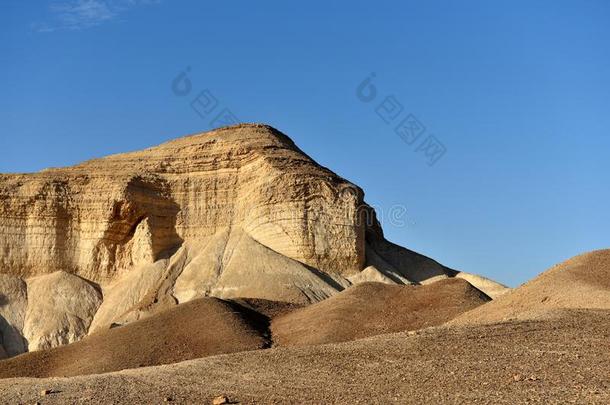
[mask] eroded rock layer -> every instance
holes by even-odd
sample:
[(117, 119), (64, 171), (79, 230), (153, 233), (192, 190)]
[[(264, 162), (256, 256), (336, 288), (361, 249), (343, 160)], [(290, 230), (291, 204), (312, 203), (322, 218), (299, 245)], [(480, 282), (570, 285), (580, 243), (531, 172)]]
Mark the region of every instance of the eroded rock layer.
[[(155, 148), (93, 160), (68, 169), (52, 169), (25, 175), (3, 175), (0, 179), (1, 216), (0, 231), (0, 265), (4, 272), (26, 277), (60, 270), (67, 271), (98, 282), (108, 282), (119, 276), (123, 269), (161, 258), (163, 253), (179, 246), (185, 240), (205, 241), (224, 228), (241, 228), (256, 240), (279, 253), (324, 271), (351, 273), (359, 271), (364, 263), (364, 223), (357, 224), (357, 205), (362, 202), (362, 191), (318, 165), (305, 155), (285, 136), (269, 127), (246, 125), (178, 139)], [(349, 188), (351, 194), (339, 195), (343, 188)]]

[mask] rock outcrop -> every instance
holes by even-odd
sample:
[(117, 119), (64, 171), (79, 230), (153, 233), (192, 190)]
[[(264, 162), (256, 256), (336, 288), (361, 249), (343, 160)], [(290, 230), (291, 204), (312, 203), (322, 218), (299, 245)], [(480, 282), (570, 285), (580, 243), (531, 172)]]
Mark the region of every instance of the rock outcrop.
[[(304, 304), (322, 300), (357, 282), (372, 280), (401, 284), (423, 284), (460, 274), (431, 259), (386, 241), (372, 209), (364, 202), (362, 190), (313, 161), (285, 135), (266, 125), (245, 124), (181, 138), (145, 150), (109, 156), (66, 168), (49, 169), (33, 174), (0, 174), (0, 291), (6, 303), (0, 305), (0, 328), (3, 348), (9, 355), (77, 340), (84, 334), (137, 320), (182, 302), (205, 296), (256, 298)], [(43, 290), (72, 295), (84, 303), (80, 307), (66, 297), (45, 298)]]
[(94, 286), (77, 276), (60, 271), (32, 278), (27, 281), (28, 302), (23, 330), (23, 334), (28, 343), (29, 350), (45, 349), (77, 341), (87, 334), (92, 320), (102, 301), (102, 296)]
[(21, 334), (24, 326), (27, 303), (27, 286), (25, 282), (17, 277), (0, 273), (0, 335), (1, 339), (0, 344), (0, 358), (7, 356), (13, 356), (17, 354), (22, 353), (27, 350), (27, 343)]

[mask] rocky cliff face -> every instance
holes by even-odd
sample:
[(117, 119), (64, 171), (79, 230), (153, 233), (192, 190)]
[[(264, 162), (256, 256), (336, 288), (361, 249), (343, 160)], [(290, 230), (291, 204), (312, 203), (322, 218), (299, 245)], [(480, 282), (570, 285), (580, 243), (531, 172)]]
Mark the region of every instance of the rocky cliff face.
[(458, 274), (434, 261), (386, 241), (371, 209), (364, 203), (362, 190), (314, 162), (283, 134), (265, 125), (241, 125), (177, 139), (154, 148), (92, 160), (70, 168), (50, 169), (38, 173), (0, 175), (0, 327), (3, 348), (7, 355), (71, 342), (97, 329), (134, 320), (166, 307), (202, 296), (262, 298), (295, 302), (318, 302), (358, 280), (381, 279), (398, 283), (421, 283)]
[[(1, 217), (0, 245), (3, 249), (0, 264), (5, 272), (25, 277), (62, 270), (102, 283), (116, 279), (124, 269), (161, 258), (186, 241), (204, 241), (229, 229), (241, 228), (257, 241), (279, 253), (324, 271), (347, 273), (360, 271), (364, 258), (364, 225), (356, 225), (356, 207), (362, 200), (362, 191), (318, 165), (301, 152), (287, 137), (266, 126), (241, 126), (183, 138), (144, 151), (113, 156), (88, 162), (68, 169), (51, 169), (40, 173), (24, 175), (5, 175), (0, 179)], [(338, 198), (342, 187), (349, 187), (353, 198)]]

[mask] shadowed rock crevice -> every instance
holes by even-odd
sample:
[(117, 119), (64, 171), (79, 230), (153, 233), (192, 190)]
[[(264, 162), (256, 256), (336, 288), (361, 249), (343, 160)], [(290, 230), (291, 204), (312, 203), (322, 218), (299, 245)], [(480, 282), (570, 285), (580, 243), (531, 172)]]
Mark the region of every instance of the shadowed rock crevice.
[(163, 179), (156, 176), (136, 176), (129, 180), (123, 194), (123, 199), (114, 201), (106, 230), (97, 247), (98, 265), (105, 276), (110, 277), (124, 269), (152, 263), (162, 258), (168, 258), (183, 242), (176, 230), (176, 221), (180, 208), (172, 198), (169, 187)]

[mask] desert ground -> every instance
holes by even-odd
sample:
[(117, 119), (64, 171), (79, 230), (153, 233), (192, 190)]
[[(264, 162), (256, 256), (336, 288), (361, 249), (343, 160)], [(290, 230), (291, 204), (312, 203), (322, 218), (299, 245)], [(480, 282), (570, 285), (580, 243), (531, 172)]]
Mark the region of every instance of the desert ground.
[(607, 404), (610, 400), (610, 310), (564, 310), (547, 319), (532, 321), (513, 321), (497, 324), (462, 327), (434, 327), (410, 333), (392, 333), (344, 343), (262, 350), (219, 355), (173, 364), (78, 377), (33, 379), (29, 378), (5, 379), (0, 381), (2, 403), (33, 403), (52, 404), (75, 403), (210, 403), (214, 397), (225, 395), (234, 403), (481, 403), (576, 403)]

